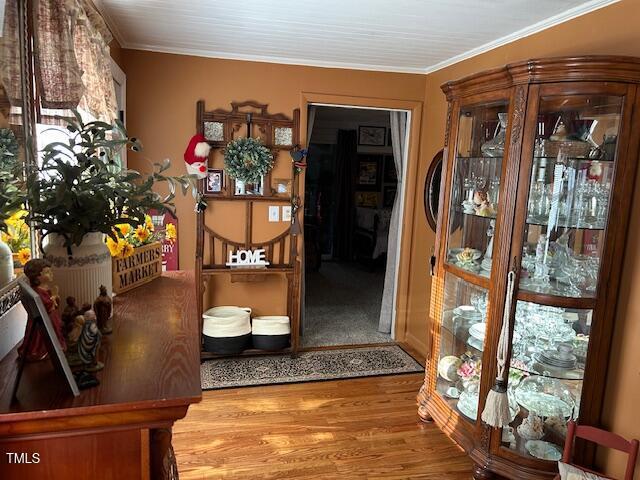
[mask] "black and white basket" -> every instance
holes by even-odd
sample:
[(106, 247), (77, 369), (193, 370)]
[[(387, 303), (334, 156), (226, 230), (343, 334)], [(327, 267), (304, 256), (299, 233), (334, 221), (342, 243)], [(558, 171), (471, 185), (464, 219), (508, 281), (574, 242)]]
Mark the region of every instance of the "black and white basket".
[(288, 316), (260, 316), (253, 319), (252, 334), (252, 340), (254, 348), (269, 351), (281, 350), (290, 346), (290, 321)]
[(230, 306), (224, 306), (222, 307), (215, 307), (206, 311), (203, 315), (203, 326), (204, 348), (207, 352), (219, 354), (236, 354), (241, 353), (245, 350), (251, 348), (251, 332), (250, 309)]

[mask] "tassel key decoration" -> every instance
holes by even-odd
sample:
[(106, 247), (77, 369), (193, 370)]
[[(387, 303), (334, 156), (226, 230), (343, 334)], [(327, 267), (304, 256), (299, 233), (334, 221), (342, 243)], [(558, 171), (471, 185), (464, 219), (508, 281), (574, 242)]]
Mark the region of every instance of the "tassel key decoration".
[(488, 425), (492, 427), (501, 428), (507, 426), (511, 420), (511, 415), (507, 391), (508, 381), (505, 377), (506, 367), (506, 362), (509, 346), (509, 320), (514, 291), (515, 275), (515, 271), (511, 270), (508, 275), (507, 290), (501, 330), (496, 356), (497, 364), (497, 371), (496, 382), (492, 390), (488, 393), (481, 419)]

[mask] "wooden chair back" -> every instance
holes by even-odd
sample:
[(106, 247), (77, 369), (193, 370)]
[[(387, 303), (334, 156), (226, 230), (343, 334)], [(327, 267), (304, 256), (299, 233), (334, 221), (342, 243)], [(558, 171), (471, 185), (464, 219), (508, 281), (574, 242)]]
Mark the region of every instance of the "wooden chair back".
[[(568, 423), (568, 429), (562, 459), (564, 463), (571, 464), (571, 460), (574, 441), (576, 437), (584, 439), (602, 446), (624, 452), (628, 454), (628, 460), (624, 480), (633, 480), (639, 448), (639, 441), (636, 439), (629, 441), (618, 435), (595, 427), (578, 425), (573, 420)], [(584, 468), (577, 465), (573, 465), (579, 468)]]

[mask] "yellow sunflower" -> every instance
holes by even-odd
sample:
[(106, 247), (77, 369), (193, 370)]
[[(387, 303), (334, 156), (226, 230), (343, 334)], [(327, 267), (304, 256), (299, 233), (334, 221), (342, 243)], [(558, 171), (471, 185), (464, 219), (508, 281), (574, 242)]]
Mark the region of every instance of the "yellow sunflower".
[(133, 245), (127, 242), (127, 243), (124, 244), (122, 253), (122, 257), (125, 258), (131, 256), (134, 252), (135, 249), (134, 249)]
[(154, 226), (152, 219), (150, 215), (145, 215), (145, 225), (147, 229), (151, 232), (153, 232), (155, 227)]
[(108, 236), (106, 241), (107, 245), (108, 248), (112, 257), (118, 257), (122, 252), (123, 248), (123, 244), (119, 241), (115, 241), (110, 237)]
[(20, 264), (25, 265), (31, 258), (31, 252), (29, 248), (21, 248), (17, 253), (17, 258), (20, 263)]
[(116, 227), (123, 236), (127, 236), (131, 231), (131, 225), (126, 223), (124, 224), (120, 224), (116, 225)]
[(143, 225), (138, 225), (138, 226), (135, 231), (134, 235), (138, 240), (140, 243), (144, 244), (145, 240), (146, 242), (150, 235), (150, 234), (149, 230)]
[(166, 240), (170, 242), (174, 242), (175, 241), (177, 237), (177, 233), (175, 225), (172, 223), (168, 223), (165, 228), (165, 236)]

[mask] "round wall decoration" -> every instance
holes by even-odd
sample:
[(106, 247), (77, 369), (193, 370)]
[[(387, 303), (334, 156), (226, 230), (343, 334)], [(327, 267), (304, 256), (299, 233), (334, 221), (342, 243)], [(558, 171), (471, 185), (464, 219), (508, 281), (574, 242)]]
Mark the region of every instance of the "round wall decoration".
[(229, 142), (224, 150), (224, 162), (226, 171), (229, 176), (234, 179), (249, 183), (256, 183), (260, 182), (261, 178), (273, 168), (273, 155), (269, 149), (258, 139), (247, 137), (242, 137)]
[(424, 190), (424, 207), (428, 223), (434, 232), (436, 231), (439, 204), (440, 190), (443, 162), (443, 150), (440, 150), (433, 158), (426, 176)]

